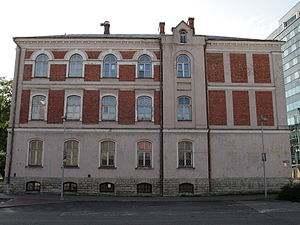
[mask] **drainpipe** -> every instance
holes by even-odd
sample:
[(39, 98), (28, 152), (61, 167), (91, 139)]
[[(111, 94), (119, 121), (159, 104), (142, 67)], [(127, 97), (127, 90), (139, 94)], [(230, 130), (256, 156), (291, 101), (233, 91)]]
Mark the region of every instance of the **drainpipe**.
[(211, 175), (211, 151), (210, 134), (210, 130), (211, 132), (209, 125), (208, 108), (209, 110), (208, 93), (208, 83), (207, 66), (206, 53), (206, 49), (207, 45), (205, 41), (204, 50), (204, 55), (205, 77), (205, 81), (206, 105), (206, 110), (207, 128), (207, 140), (208, 158), (208, 184), (209, 192), (212, 192)]
[(164, 161), (163, 156), (164, 158), (163, 149), (163, 56), (162, 41), (160, 36), (160, 195), (163, 196), (164, 194)]
[(11, 131), (10, 144), (10, 148), (8, 149), (10, 154), (9, 155), (9, 162), (7, 176), (7, 180), (6, 184), (10, 184), (11, 171), (13, 154), (14, 137), (15, 131), (14, 133), (15, 128), (16, 110), (17, 101), (18, 95), (18, 91), (19, 77), (20, 71), (21, 53), (21, 47), (15, 42), (17, 46), (17, 51), (19, 51), (19, 54), (17, 54), (17, 64), (16, 71), (17, 71), (14, 77), (16, 83), (15, 84), (15, 89), (13, 94), (14, 98), (12, 98), (12, 103), (14, 103), (12, 114), (12, 124)]

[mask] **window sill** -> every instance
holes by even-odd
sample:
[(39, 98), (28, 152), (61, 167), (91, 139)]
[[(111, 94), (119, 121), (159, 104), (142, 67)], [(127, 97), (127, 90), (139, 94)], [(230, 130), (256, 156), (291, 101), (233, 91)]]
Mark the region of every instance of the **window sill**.
[(153, 123), (153, 121), (151, 120), (137, 120), (136, 122), (142, 123), (141, 122), (149, 123)]
[(195, 167), (191, 166), (178, 166), (177, 169), (195, 169)]
[(30, 121), (35, 121), (42, 122), (46, 122), (46, 120), (42, 119), (30, 119)]
[(191, 79), (191, 76), (187, 77), (178, 77), (177, 75), (177, 78), (182, 79), (180, 78), (187, 79)]
[(179, 122), (191, 122), (193, 120), (176, 120)]
[(84, 77), (83, 76), (79, 77), (74, 76), (73, 78), (73, 76), (69, 76), (65, 78), (70, 79), (83, 79)]
[(25, 166), (25, 168), (43, 168), (43, 166), (41, 165), (29, 165)]
[(140, 80), (144, 80), (142, 79), (147, 80), (151, 80), (155, 78), (152, 77), (136, 77), (136, 79)]
[(113, 166), (102, 166), (98, 167), (98, 169), (117, 169), (117, 167)]
[(67, 169), (79, 169), (81, 168), (77, 165), (74, 166), (70, 165), (65, 165), (64, 168)]
[(39, 76), (41, 77), (37, 76), (33, 76), (32, 78), (39, 79), (49, 79), (49, 77), (47, 76)]
[(137, 167), (134, 169), (139, 170), (152, 170), (155, 168), (151, 167)]
[(101, 79), (107, 79), (118, 80), (120, 78), (118, 77), (101, 77)]

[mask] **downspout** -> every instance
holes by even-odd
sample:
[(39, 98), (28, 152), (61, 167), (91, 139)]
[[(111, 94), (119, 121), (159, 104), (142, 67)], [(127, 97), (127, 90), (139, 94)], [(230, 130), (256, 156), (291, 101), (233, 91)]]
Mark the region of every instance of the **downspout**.
[(209, 108), (208, 95), (208, 83), (207, 66), (206, 54), (206, 50), (207, 44), (205, 39), (204, 50), (204, 55), (205, 77), (205, 81), (206, 105), (206, 110), (207, 128), (207, 142), (208, 160), (208, 186), (209, 192), (212, 192), (211, 175), (211, 150), (210, 135), (209, 118), (208, 112)]
[(163, 139), (163, 56), (162, 41), (160, 36), (160, 195), (163, 196), (164, 194), (164, 163)]
[(10, 144), (9, 155), (10, 155), (8, 168), (7, 177), (7, 184), (10, 184), (11, 171), (13, 154), (14, 137), (15, 131), (14, 133), (15, 127), (16, 109), (17, 104), (18, 92), (19, 76), (20, 72), (21, 54), (21, 47), (15, 42), (17, 46), (17, 51), (18, 49), (19, 53), (17, 56), (18, 57), (17, 62), (17, 66), (16, 70), (17, 72), (14, 77), (16, 83), (15, 88), (14, 95), (13, 93), (14, 99), (13, 97), (12, 102), (14, 102), (14, 105), (12, 113), (12, 124), (11, 131)]

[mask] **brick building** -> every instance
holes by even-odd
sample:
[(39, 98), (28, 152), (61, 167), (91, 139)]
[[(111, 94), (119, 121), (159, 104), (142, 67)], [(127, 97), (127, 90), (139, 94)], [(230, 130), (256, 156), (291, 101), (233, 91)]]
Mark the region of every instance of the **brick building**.
[(65, 192), (98, 194), (133, 195), (143, 194), (160, 195), (248, 192), (263, 191), (262, 146), (261, 117), (268, 119), (264, 123), (264, 147), (267, 154), (266, 169), (268, 189), (277, 190), (290, 179), (290, 158), (283, 83), (281, 53), (282, 42), (236, 38), (196, 35), (193, 17), (187, 23), (183, 21), (173, 28), (171, 34), (165, 34), (164, 23), (160, 23), (160, 35), (115, 35), (109, 33), (109, 23), (104, 23), (105, 31), (103, 35), (66, 35), (13, 38), (17, 45), (13, 103), (10, 123), (6, 172), (9, 192), (35, 191), (48, 192), (60, 192), (62, 158), (65, 158)]

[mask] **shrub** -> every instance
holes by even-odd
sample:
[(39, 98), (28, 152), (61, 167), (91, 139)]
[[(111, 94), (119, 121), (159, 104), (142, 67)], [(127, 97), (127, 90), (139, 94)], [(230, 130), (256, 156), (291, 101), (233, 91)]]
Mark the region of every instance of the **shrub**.
[(290, 183), (282, 187), (280, 193), (279, 191), (278, 199), (283, 200), (288, 200), (294, 202), (299, 202), (300, 200), (300, 183)]

